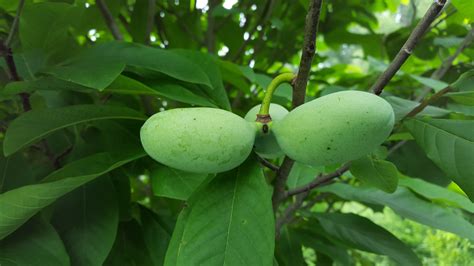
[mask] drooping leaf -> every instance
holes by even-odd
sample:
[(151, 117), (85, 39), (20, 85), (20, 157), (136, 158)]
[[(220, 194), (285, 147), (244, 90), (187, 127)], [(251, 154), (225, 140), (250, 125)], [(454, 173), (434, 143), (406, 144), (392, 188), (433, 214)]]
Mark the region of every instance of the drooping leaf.
[(449, 85), (449, 84), (446, 83), (441, 81), (425, 77), (423, 77), (416, 75), (410, 74), (409, 76), (415, 80), (419, 82), (424, 85), (433, 89), (437, 92), (443, 89)]
[(453, 120), (435, 119), (427, 120), (411, 119), (405, 123), (417, 142), (431, 160), (438, 166), (455, 182), (463, 189), (472, 201), (474, 201), (474, 165), (473, 161), (474, 155), (474, 126), (474, 121), (470, 120)]
[(168, 249), (164, 265), (184, 265), (195, 264), (218, 265), (273, 265), (272, 261), (274, 249), (274, 221), (271, 203), (271, 195), (263, 176), (262, 171), (254, 160), (249, 160), (237, 169), (219, 175), (208, 184), (194, 194), (188, 201), (188, 205), (180, 215)]
[(115, 239), (118, 226), (118, 212), (116, 192), (112, 183), (109, 177), (103, 177), (82, 186), (60, 199), (55, 206), (53, 220), (53, 224), (60, 234), (63, 241), (70, 256), (72, 264), (77, 265), (102, 265), (112, 248)]
[(460, 75), (460, 76), (455, 82), (451, 84), (451, 87), (458, 91), (465, 92), (470, 91), (474, 91), (474, 70), (470, 70)]
[(344, 184), (338, 183), (317, 189), (323, 192), (330, 192), (335, 194), (342, 198), (373, 204), (388, 206), (401, 216), (435, 228), (450, 232), (472, 240), (474, 239), (474, 225), (464, 219), (462, 215), (455, 213), (452, 209), (434, 204), (421, 199), (416, 196), (407, 189), (403, 187), (399, 187), (396, 192), (391, 194), (372, 188), (355, 187)]
[(445, 94), (446, 97), (448, 97), (455, 102), (461, 104), (470, 106), (474, 106), (474, 91), (465, 91), (461, 92), (453, 92)]
[(293, 230), (289, 230), (286, 226), (281, 229), (280, 236), (277, 241), (275, 249), (276, 249), (275, 255), (279, 265), (282, 266), (301, 266), (306, 265), (304, 261), (302, 250), (303, 241), (299, 238), (300, 236), (294, 233)]
[(153, 262), (153, 265), (163, 265), (167, 248), (170, 240), (171, 236), (168, 232), (160, 222), (157, 216), (149, 210), (144, 207), (140, 207), (140, 215), (141, 227), (144, 240), (146, 248)]
[(22, 115), (13, 121), (8, 128), (5, 135), (4, 146), (4, 154), (8, 156), (25, 147), (30, 145), (53, 132), (73, 125), (92, 121), (108, 119), (122, 119), (143, 120), (147, 119), (142, 114), (130, 108), (107, 105), (74, 105), (60, 108), (33, 110)]
[(357, 178), (368, 184), (378, 188), (388, 193), (391, 193), (395, 191), (398, 185), (398, 173), (397, 169), (395, 165), (387, 161), (383, 160), (375, 159), (370, 156), (365, 156), (361, 158), (352, 162), (350, 170), (353, 175)]
[(129, 28), (130, 29), (130, 33), (132, 37), (134, 42), (141, 43), (146, 43), (149, 36), (147, 36), (148, 19), (149, 5), (149, 0), (137, 0), (133, 7), (133, 11), (131, 15), (131, 20)]
[(208, 175), (204, 174), (191, 173), (160, 165), (153, 170), (150, 175), (153, 193), (157, 196), (166, 197), (183, 200), (187, 200), (192, 193), (205, 181)]
[(393, 259), (401, 265), (421, 265), (421, 261), (411, 249), (389, 232), (366, 218), (354, 214), (346, 213), (321, 213), (316, 216), (324, 230), (333, 237), (354, 248), (363, 250), (374, 253), (386, 255)]
[(0, 265), (47, 265), (56, 266), (70, 265), (70, 261), (65, 248), (59, 236), (52, 226), (40, 217), (36, 217), (22, 227), (16, 232), (0, 242)]
[(420, 179), (414, 178), (402, 178), (399, 182), (401, 186), (407, 187), (416, 193), (428, 199), (445, 204), (456, 207), (461, 208), (474, 214), (474, 203), (470, 202), (466, 197), (440, 186), (429, 183)]
[(14, 231), (34, 215), (59, 198), (80, 186), (110, 171), (138, 158), (145, 156), (144, 151), (140, 150), (133, 153), (125, 154), (119, 154), (99, 153), (71, 163), (47, 176), (42, 183), (20, 187), (6, 192), (0, 195), (0, 240), (4, 238)]
[(129, 221), (120, 223), (117, 233), (117, 237), (112, 250), (103, 265), (109, 266), (122, 265), (158, 265), (160, 264), (155, 264), (145, 242), (141, 225), (134, 219)]

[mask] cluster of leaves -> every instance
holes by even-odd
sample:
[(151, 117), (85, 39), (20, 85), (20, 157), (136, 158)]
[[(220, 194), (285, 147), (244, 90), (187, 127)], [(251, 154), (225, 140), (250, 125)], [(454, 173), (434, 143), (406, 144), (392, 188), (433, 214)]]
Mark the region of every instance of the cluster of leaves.
[[(300, 59), (308, 1), (240, 1), (228, 10), (221, 1), (211, 0), (205, 9), (197, 9), (195, 1), (126, 0), (106, 1), (107, 13), (91, 0), (46, 1), (27, 0), (20, 13), (18, 28), (8, 49), (2, 49), (0, 103), (0, 265), (224, 265), (304, 265), (302, 246), (314, 250), (318, 264), (327, 262), (348, 265), (360, 259), (350, 250), (359, 250), (385, 255), (401, 265), (420, 264), (420, 260), (410, 247), (388, 231), (365, 217), (345, 212), (339, 207), (345, 202), (356, 201), (378, 212), (386, 207), (403, 217), (474, 241), (474, 162), (474, 74), (472, 68), (474, 49), (468, 46), (458, 49), (471, 30), (473, 7), (465, 1), (455, 1), (446, 8), (382, 96), (393, 105), (398, 126), (383, 147), (372, 155), (353, 162), (352, 168), (335, 183), (319, 187), (307, 197), (293, 219), (275, 236), (275, 220), (271, 201), (274, 173), (261, 167), (253, 155), (237, 169), (215, 176), (185, 173), (162, 165), (148, 158), (140, 145), (139, 129), (149, 114), (175, 107), (202, 106), (220, 108), (243, 114), (261, 100), (261, 91), (278, 71), (295, 71)], [(350, 89), (367, 90), (401, 46), (426, 8), (425, 1), (352, 1), (336, 0), (323, 3), (315, 60), (308, 87), (307, 100), (337, 91)], [(337, 166), (314, 168), (296, 164), (288, 176), (287, 188), (293, 189), (311, 182), (317, 174), (332, 172)], [(14, 27), (18, 4), (13, 1), (1, 1), (0, 38), (6, 40)], [(404, 118), (418, 104), (415, 100), (427, 87), (441, 92), (448, 84), (451, 89), (413, 118)], [(281, 86), (274, 97), (277, 103), (290, 106), (291, 86)], [(454, 55), (448, 72), (442, 77), (432, 77), (433, 73)], [(292, 198), (282, 204), (275, 214), (279, 219), (293, 202)], [(111, 34), (111, 23), (121, 34)], [(12, 75), (12, 65), (20, 77)], [(404, 19), (396, 24), (397, 15)]]

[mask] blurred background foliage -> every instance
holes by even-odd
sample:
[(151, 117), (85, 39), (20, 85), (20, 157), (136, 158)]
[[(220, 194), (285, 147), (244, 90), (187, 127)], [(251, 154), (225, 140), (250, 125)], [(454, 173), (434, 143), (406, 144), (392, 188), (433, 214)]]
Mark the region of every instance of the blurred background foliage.
[[(303, 43), (303, 30), (309, 1), (255, 0), (251, 1), (187, 0), (109, 0), (105, 1), (120, 34), (112, 34), (108, 22), (94, 0), (26, 0), (19, 22), (19, 27), (10, 44), (20, 79), (13, 83), (5, 61), (0, 61), (0, 123), (0, 141), (4, 139), (6, 129), (25, 107), (18, 93), (27, 94), (33, 111), (82, 104), (125, 106), (147, 115), (172, 108), (187, 106), (207, 106), (228, 109), (242, 116), (263, 98), (263, 90), (277, 73), (297, 71)], [(340, 90), (368, 90), (395, 55), (432, 1), (428, 0), (328, 0), (323, 3), (317, 41), (317, 53), (313, 62), (307, 93), (307, 101)], [(473, 67), (474, 49), (472, 45), (458, 49), (472, 30), (474, 6), (471, 1), (452, 0), (433, 24), (402, 69), (386, 87), (383, 95), (393, 106), (398, 119), (417, 105), (415, 101), (429, 88), (439, 89), (454, 82)], [(0, 172), (4, 173), (0, 183), (0, 193), (36, 183), (58, 168), (100, 152), (125, 152), (140, 146), (137, 133), (144, 117), (129, 113), (137, 120), (95, 120), (58, 129), (40, 142), (0, 160)], [(137, 245), (137, 250), (120, 251), (120, 244), (112, 239), (113, 249), (104, 264), (113, 265), (117, 257), (129, 262), (142, 255), (140, 248), (148, 239), (134, 239), (132, 235), (140, 227), (131, 217), (147, 217), (145, 206), (154, 211), (161, 228), (169, 236), (184, 199), (193, 191), (173, 190), (172, 172), (148, 158), (135, 159), (125, 167), (113, 168), (91, 186), (107, 200), (92, 213), (115, 208), (119, 215), (118, 232)], [(426, 265), (472, 265), (474, 258), (474, 244), (466, 235), (457, 236), (401, 217), (383, 202), (378, 205), (371, 201), (341, 196), (334, 190), (327, 201), (318, 203), (312, 208), (316, 211), (354, 213), (366, 217), (395, 235), (410, 246)], [(385, 147), (390, 148), (401, 142), (407, 143), (387, 155), (387, 149), (381, 149), (382, 157), (395, 164), (402, 175), (424, 179), (422, 189), (430, 191), (432, 184), (466, 199), (464, 194), (424, 152), (404, 126), (398, 126)], [(461, 120), (472, 120), (474, 113), (473, 101), (451, 95), (438, 100), (422, 114), (427, 116)], [(426, 195), (405, 183), (404, 190), (420, 201), (445, 208), (472, 224), (473, 216), (472, 204), (466, 209), (443, 198)], [(0, 40), (7, 40), (16, 15), (18, 1), (0, 0)], [(45, 209), (41, 214), (62, 234), (62, 225), (74, 222), (54, 214), (54, 209), (63, 211), (65, 216), (72, 211), (66, 204), (80, 196), (74, 193), (60, 200), (51, 210)], [(350, 248), (350, 256), (357, 265), (393, 265), (393, 261), (385, 257)], [(304, 259), (310, 264), (324, 265), (329, 256), (304, 245)], [(291, 104), (291, 87), (283, 84), (276, 93), (273, 101), (289, 108)], [(454, 55), (448, 71), (440, 77), (432, 75)], [(299, 185), (305, 180), (298, 171), (289, 181)], [(347, 173), (342, 181), (358, 186), (360, 182)], [(313, 169), (300, 169), (310, 181), (318, 171)], [(195, 189), (203, 177), (188, 176)], [(465, 85), (466, 90), (473, 91), (472, 83)], [(428, 223), (436, 224), (436, 217), (431, 217)], [(457, 231), (454, 224), (445, 231)], [(163, 63), (155, 63), (157, 58), (165, 58)], [(51, 116), (44, 114), (40, 123)], [(96, 110), (97, 114), (114, 113)], [(281, 265), (289, 265), (277, 257)]]

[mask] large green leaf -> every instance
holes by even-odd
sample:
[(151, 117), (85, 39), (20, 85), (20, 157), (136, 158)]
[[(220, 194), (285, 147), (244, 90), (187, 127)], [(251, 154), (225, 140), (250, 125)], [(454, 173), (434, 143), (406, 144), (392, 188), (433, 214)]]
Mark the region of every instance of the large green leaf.
[(472, 201), (474, 201), (474, 165), (473, 161), (474, 155), (474, 120), (454, 120), (434, 119), (426, 120), (412, 119), (405, 122), (406, 126), (414, 137), (417, 142), (431, 160), (438, 166), (455, 182), (462, 188)]
[(150, 175), (152, 187), (154, 195), (158, 196), (171, 198), (183, 200), (187, 200), (192, 193), (205, 181), (208, 176), (207, 174), (201, 174), (186, 172), (172, 168), (160, 165), (152, 170)]
[(345, 184), (337, 183), (318, 189), (323, 192), (330, 192), (335, 194), (342, 198), (371, 204), (384, 205), (389, 207), (401, 216), (435, 228), (454, 233), (469, 239), (474, 240), (474, 225), (464, 219), (462, 215), (449, 208), (440, 206), (421, 199), (404, 187), (399, 187), (396, 192), (391, 194), (372, 188), (355, 187)]
[(395, 165), (387, 161), (372, 158), (371, 156), (365, 156), (361, 158), (352, 162), (350, 170), (353, 175), (364, 182), (380, 189), (386, 192), (391, 193), (395, 191), (398, 185), (398, 173), (397, 169)]
[(53, 132), (73, 125), (97, 120), (112, 119), (122, 119), (145, 120), (144, 115), (132, 109), (123, 107), (104, 105), (74, 105), (60, 108), (33, 110), (22, 115), (13, 121), (8, 128), (5, 135), (4, 146), (4, 154), (8, 156), (24, 147), (30, 145)]
[(182, 85), (176, 83), (162, 82), (153, 81), (148, 84), (153, 90), (155, 90), (158, 95), (163, 96), (169, 99), (177, 101), (195, 105), (213, 107), (217, 107), (217, 104), (210, 100), (207, 96), (198, 94), (194, 91), (187, 88)]
[(420, 179), (414, 178), (402, 178), (399, 182), (401, 186), (407, 187), (416, 193), (426, 198), (439, 203), (457, 207), (463, 209), (472, 213), (474, 213), (474, 203), (470, 202), (469, 199), (464, 196), (440, 186), (429, 183)]
[(453, 92), (445, 94), (445, 96), (450, 98), (451, 99), (455, 102), (461, 104), (470, 106), (474, 106), (474, 91), (463, 91), (461, 92)]
[(94, 52), (96, 50), (88, 49), (50, 69), (45, 70), (45, 72), (58, 78), (73, 83), (99, 90), (102, 90), (106, 87), (123, 71), (125, 64), (117, 59), (117, 55), (105, 54), (100, 55)]
[(219, 175), (212, 181), (194, 194), (188, 201), (188, 205), (180, 215), (166, 255), (165, 265), (273, 265), (272, 261), (274, 249), (274, 221), (271, 203), (271, 194), (262, 172), (255, 160), (251, 158), (237, 169)]
[(389, 256), (401, 265), (421, 265), (421, 261), (411, 249), (389, 232), (374, 223), (368, 219), (354, 214), (346, 213), (319, 213), (316, 217), (327, 234), (354, 248), (366, 251)]
[(163, 265), (167, 248), (171, 237), (170, 233), (165, 228), (160, 221), (159, 217), (149, 210), (144, 207), (140, 207), (140, 215), (141, 227), (146, 248), (153, 262), (153, 265)]
[(129, 162), (145, 156), (144, 151), (140, 150), (133, 153), (112, 154), (106, 153), (99, 153), (71, 163), (47, 176), (44, 182), (37, 184), (25, 186), (8, 191), (0, 195), (0, 239), (2, 239), (14, 231), (34, 215), (64, 195), (70, 192), (80, 186), (104, 174)]
[(16, 232), (8, 237), (0, 241), (0, 265), (5, 266), (34, 265), (42, 265), (59, 266), (70, 265), (69, 257), (63, 244), (59, 236), (52, 226), (40, 217), (36, 217)]
[(288, 176), (287, 183), (287, 184), (290, 189), (304, 185), (310, 182), (315, 179), (316, 176), (324, 171), (324, 167), (313, 167), (309, 166), (296, 162), (295, 162)]
[[(116, 192), (112, 183), (109, 177), (105, 176), (84, 185), (60, 199), (55, 206), (53, 221), (54, 226), (59, 232), (69, 254), (73, 265), (102, 265), (112, 248), (115, 239), (118, 226), (118, 212)], [(100, 198), (96, 196), (100, 194)]]
[(448, 86), (449, 84), (446, 83), (441, 81), (429, 78), (411, 74), (409, 76), (422, 84), (435, 90), (436, 92), (441, 90)]

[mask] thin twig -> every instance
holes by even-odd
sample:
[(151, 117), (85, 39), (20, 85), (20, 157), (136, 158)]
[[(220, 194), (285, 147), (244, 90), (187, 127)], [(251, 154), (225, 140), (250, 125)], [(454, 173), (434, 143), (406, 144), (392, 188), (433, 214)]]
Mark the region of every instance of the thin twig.
[(258, 155), (256, 155), (259, 162), (264, 166), (275, 172), (278, 172), (279, 168), (277, 165), (275, 165), (269, 161), (263, 158), (257, 154)]
[(439, 91), (429, 98), (427, 98), (424, 100), (407, 114), (404, 118), (413, 117), (424, 110), (430, 103), (438, 99), (446, 93), (453, 89), (451, 88), (453, 87), (448, 86), (447, 87)]
[[(322, 0), (310, 0), (308, 12), (306, 19), (304, 34), (304, 41), (298, 74), (293, 85), (293, 91), (292, 104), (293, 108), (304, 103), (306, 88), (313, 59), (316, 49), (316, 41)], [(295, 161), (285, 156), (284, 160), (277, 174), (274, 186), (272, 201), (274, 212), (276, 212), (280, 203), (284, 197), (285, 193), (285, 188), (288, 176)]]
[(307, 184), (288, 191), (285, 194), (285, 198), (302, 193), (306, 193), (311, 191), (313, 189), (324, 185), (328, 183), (334, 179), (340, 176), (350, 168), (350, 164), (345, 164), (334, 172), (324, 175), (318, 175), (314, 180)]
[(282, 216), (277, 219), (275, 225), (276, 238), (279, 238), (280, 230), (283, 225), (289, 223), (293, 219), (294, 215), (298, 209), (302, 206), (303, 203), (305, 198), (309, 195), (309, 192), (308, 192), (297, 195), (295, 202), (286, 208)]
[(211, 0), (207, 3), (209, 8), (207, 12), (207, 23), (206, 38), (205, 40), (208, 53), (210, 53), (215, 54), (216, 46), (215, 22), (215, 18), (212, 13), (217, 6), (218, 4), (218, 0)]
[(114, 39), (119, 40), (123, 40), (123, 36), (119, 29), (119, 28), (112, 15), (104, 0), (96, 0), (96, 3), (105, 20), (106, 23), (114, 38)]
[[(432, 73), (430, 77), (431, 79), (440, 80), (448, 71), (451, 68), (454, 61), (474, 40), (474, 26), (468, 33), (463, 40), (456, 50), (455, 53), (444, 60), (439, 68)], [(416, 101), (420, 101), (431, 91), (431, 87), (425, 87), (422, 92), (416, 99)]]
[(153, 29), (154, 19), (156, 11), (156, 4), (155, 0), (148, 0), (148, 11), (147, 18), (146, 31), (144, 43), (147, 45), (150, 43), (150, 36)]
[(18, 4), (18, 5), (14, 19), (7, 38), (4, 43), (5, 47), (10, 47), (11, 43), (16, 32), (18, 28), (19, 20), (20, 16), (24, 6), (25, 0), (20, 0)]
[(384, 88), (397, 72), (412, 53), (419, 40), (420, 40), (427, 30), (432, 22), (435, 20), (443, 8), (447, 0), (435, 0), (434, 2), (428, 9), (424, 16), (416, 26), (405, 43), (385, 71), (381, 74), (377, 80), (371, 88), (371, 89), (375, 94), (380, 95)]
[(246, 47), (252, 39), (253, 34), (257, 31), (258, 26), (263, 26), (270, 17), (272, 13), (275, 2), (275, 0), (267, 0), (267, 1), (264, 8), (262, 13), (259, 17), (259, 19), (248, 32), (248, 34), (249, 38), (243, 42), (234, 54), (230, 60), (231, 61), (235, 61), (242, 55), (245, 50)]

